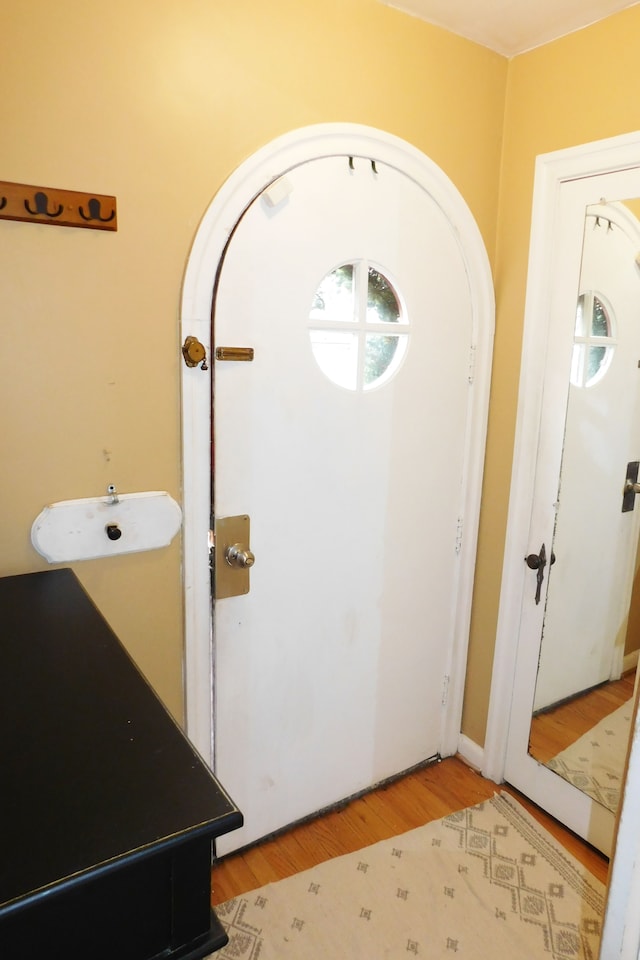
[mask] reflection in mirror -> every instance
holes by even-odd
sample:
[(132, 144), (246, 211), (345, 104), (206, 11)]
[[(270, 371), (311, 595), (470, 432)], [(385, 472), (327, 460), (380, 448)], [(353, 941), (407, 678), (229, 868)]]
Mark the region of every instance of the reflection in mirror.
[(555, 562), (546, 568), (548, 583), (529, 748), (531, 755), (610, 810), (618, 809), (631, 720), (640, 634), (640, 578), (639, 567), (640, 499), (632, 488), (623, 504), (628, 467), (640, 459), (640, 201), (604, 202), (586, 208), (581, 269), (572, 342), (567, 344), (569, 387), (552, 553)]

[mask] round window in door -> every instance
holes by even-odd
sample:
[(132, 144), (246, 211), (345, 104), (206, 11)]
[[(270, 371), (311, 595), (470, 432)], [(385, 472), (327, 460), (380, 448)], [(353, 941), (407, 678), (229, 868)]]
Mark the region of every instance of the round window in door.
[(602, 379), (611, 362), (615, 347), (613, 310), (602, 295), (587, 291), (578, 297), (570, 380), (573, 385), (580, 387), (592, 386)]
[(316, 292), (309, 316), (309, 331), (313, 355), (322, 372), (334, 383), (349, 390), (368, 390), (386, 383), (398, 370), (406, 351), (408, 342), (408, 322), (399, 296), (389, 279), (377, 268), (364, 260), (340, 265), (324, 277)]

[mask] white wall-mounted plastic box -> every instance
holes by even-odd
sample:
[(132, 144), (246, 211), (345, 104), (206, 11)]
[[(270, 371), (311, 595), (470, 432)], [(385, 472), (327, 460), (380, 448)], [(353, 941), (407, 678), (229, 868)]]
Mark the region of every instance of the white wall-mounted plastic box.
[(166, 492), (154, 491), (57, 502), (45, 507), (32, 524), (31, 537), (34, 548), (51, 563), (84, 560), (157, 549), (168, 545), (179, 530), (182, 522), (181, 508)]

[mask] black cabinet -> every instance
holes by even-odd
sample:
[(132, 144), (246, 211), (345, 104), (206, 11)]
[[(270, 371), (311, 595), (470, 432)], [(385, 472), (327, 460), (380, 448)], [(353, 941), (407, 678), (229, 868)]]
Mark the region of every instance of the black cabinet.
[(0, 579), (0, 957), (4, 960), (149, 960), (196, 960), (220, 948), (227, 939), (210, 907), (211, 841), (243, 824), (240, 812), (170, 716), (70, 570), (62, 569)]

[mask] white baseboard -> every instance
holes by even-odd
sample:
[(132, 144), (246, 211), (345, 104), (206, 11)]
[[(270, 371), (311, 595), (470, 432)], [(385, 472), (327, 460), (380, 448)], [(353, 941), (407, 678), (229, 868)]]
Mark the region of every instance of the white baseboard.
[(626, 673), (637, 668), (639, 656), (639, 652), (640, 651), (636, 650), (624, 656), (623, 663), (623, 673)]
[(458, 753), (467, 764), (477, 771), (481, 771), (484, 761), (484, 749), (461, 733), (458, 743)]

